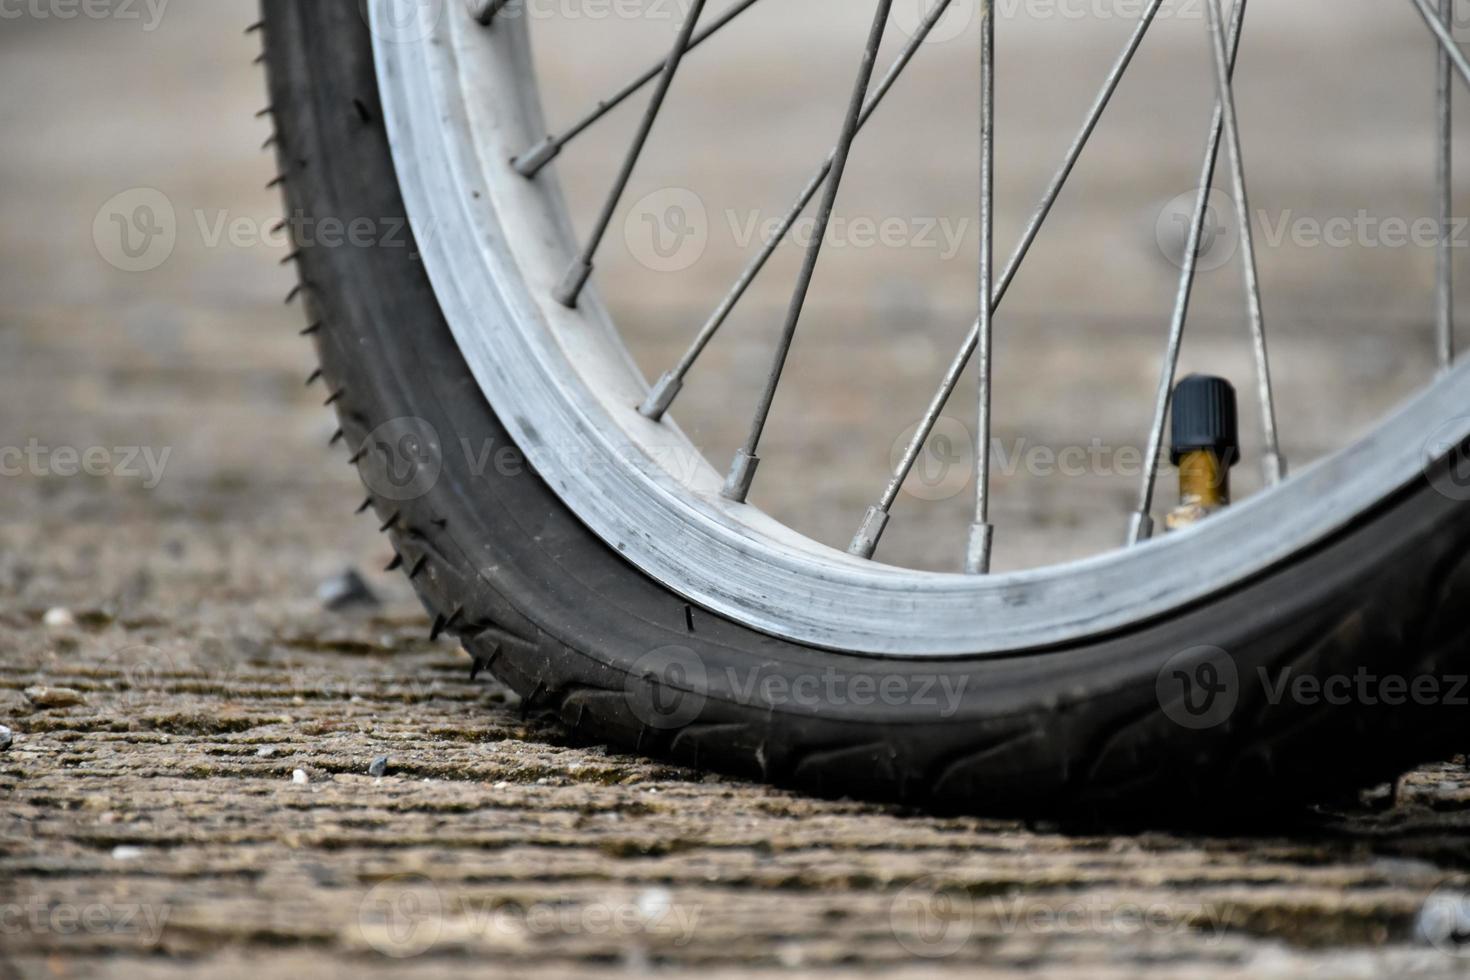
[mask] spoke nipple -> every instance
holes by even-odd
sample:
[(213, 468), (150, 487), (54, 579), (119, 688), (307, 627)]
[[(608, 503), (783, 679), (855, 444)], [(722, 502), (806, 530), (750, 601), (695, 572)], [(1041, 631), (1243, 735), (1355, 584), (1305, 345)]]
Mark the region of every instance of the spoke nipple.
[(661, 421), (684, 386), (683, 380), (672, 373), (665, 373), (654, 386), (640, 407), (639, 412), (652, 421)]
[(1263, 458), (1262, 462), (1265, 480), (1268, 486), (1274, 486), (1282, 482), (1290, 472), (1285, 457), (1278, 452), (1267, 452)]
[(727, 499), (739, 503), (746, 503), (760, 462), (759, 457), (742, 448), (736, 455), (721, 494)]
[(863, 522), (848, 549), (849, 553), (862, 559), (871, 559), (884, 532), (891, 518), (888, 512), (877, 506), (873, 506), (868, 509)]
[(1135, 511), (1131, 517), (1127, 540), (1128, 546), (1136, 546), (1152, 538), (1154, 531), (1154, 521), (1150, 515), (1142, 511)]
[(537, 175), (542, 169), (561, 153), (561, 145), (554, 136), (547, 135), (542, 141), (511, 160), (511, 165), (516, 172), (527, 179)]
[(554, 298), (565, 307), (575, 310), (580, 295), (592, 273), (593, 267), (591, 263), (578, 258), (568, 270), (564, 278), (554, 292)]
[(986, 575), (990, 573), (992, 548), (994, 535), (994, 526), (988, 523), (975, 522), (971, 526), (965, 560), (965, 573), (971, 575)]

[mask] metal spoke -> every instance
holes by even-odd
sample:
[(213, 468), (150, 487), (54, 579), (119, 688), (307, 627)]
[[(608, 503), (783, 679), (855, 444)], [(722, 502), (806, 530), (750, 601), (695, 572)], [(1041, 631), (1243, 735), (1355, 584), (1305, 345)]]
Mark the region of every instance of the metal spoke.
[(977, 468), (975, 518), (970, 529), (965, 558), (965, 571), (970, 574), (989, 574), (994, 528), (989, 522), (991, 438), (993, 288), (994, 124), (995, 112), (994, 33), (994, 3), (984, 0), (981, 18), (981, 83), (980, 238), (979, 314), (976, 464)]
[(1438, 84), (1438, 112), (1439, 140), (1437, 168), (1440, 238), (1437, 262), (1436, 305), (1438, 358), (1442, 368), (1451, 366), (1454, 359), (1453, 222), (1452, 177), (1452, 114), (1451, 69), (1459, 73), (1466, 84), (1470, 86), (1470, 64), (1448, 28), (1453, 12), (1453, 0), (1441, 0), (1438, 17), (1427, 0), (1411, 0), (1440, 44)]
[(1243, 151), (1240, 136), (1232, 82), (1233, 66), (1229, 55), (1220, 0), (1206, 0), (1216, 81), (1223, 114), (1224, 132), (1229, 155), (1237, 221), (1240, 227), (1242, 267), (1257, 376), (1258, 394), (1261, 408), (1265, 446), (1263, 466), (1267, 486), (1275, 486), (1283, 478), (1286, 464), (1280, 450), (1277, 422), (1270, 370), (1253, 227), (1251, 221)]
[(1455, 40), (1447, 24), (1437, 16), (1429, 0), (1411, 0), (1431, 31), (1440, 43), (1443, 53), (1449, 57), (1452, 65), (1467, 85), (1470, 85), (1470, 62)]
[(618, 205), (644, 148), (683, 58), (689, 48), (692, 35), (707, 0), (693, 0), (663, 70), (656, 89), (591, 236), (583, 251), (573, 263), (554, 293), (555, 299), (563, 305), (574, 308), (582, 290), (591, 276), (596, 253), (612, 221)]
[[(1152, 507), (1164, 437), (1165, 424), (1172, 395), (1197, 266), (1219, 155), (1224, 126), (1225, 107), (1217, 100), (1211, 124), (1192, 220), (1182, 262), (1177, 294), (1156, 395), (1138, 507), (1131, 516), (1127, 539), (1129, 544), (1137, 544), (1151, 537), (1153, 532)], [(1236, 0), (1230, 30), (1227, 76), (1232, 77), (1238, 54), (1247, 0)]]
[[(667, 58), (651, 66), (608, 99), (601, 101), (561, 135), (549, 134), (534, 146), (512, 159), (511, 166), (524, 177), (532, 177), (558, 156), (569, 143), (665, 71), (667, 63)], [(759, 0), (741, 0), (692, 37), (686, 51), (693, 51)]]
[[(1445, 370), (1452, 366), (1455, 356), (1453, 246), (1453, 163), (1452, 68), (1449, 54), (1441, 48), (1437, 60), (1437, 120), (1438, 128), (1437, 181), (1440, 236), (1438, 246), (1436, 284), (1437, 346), (1440, 367)], [(1439, 13), (1442, 22), (1449, 22), (1453, 13), (1453, 0), (1441, 0)]]
[[(688, 373), (729, 317), (825, 182), (831, 170), (837, 151), (835, 146), (807, 183), (776, 229), (742, 271), (730, 290), (704, 324), (676, 366), (660, 378), (640, 407), (642, 414), (656, 422), (666, 414), (681, 391)], [(952, 0), (938, 1), (868, 97), (858, 122), (858, 132), (862, 130), (950, 6)]]
[[(998, 309), (1075, 167), (1164, 0), (1150, 0), (1129, 40), (1109, 73), (1080, 130), (1032, 216), (1016, 249), (1009, 260), (994, 290), (991, 313)], [(978, 318), (950, 365), (891, 479), (885, 487), (877, 504), (869, 509), (849, 549), (852, 554), (866, 558), (872, 557), (889, 521), (891, 509), (979, 342), (981, 326)]]
[(747, 499), (759, 462), (759, 445), (815, 272), (860, 119), (891, 9), (893, 0), (878, 0), (872, 25), (839, 137), (823, 199), (819, 206), (814, 229), (781, 334), (773, 364), (746, 442), (736, 456), (722, 492), (729, 499), (742, 503)]

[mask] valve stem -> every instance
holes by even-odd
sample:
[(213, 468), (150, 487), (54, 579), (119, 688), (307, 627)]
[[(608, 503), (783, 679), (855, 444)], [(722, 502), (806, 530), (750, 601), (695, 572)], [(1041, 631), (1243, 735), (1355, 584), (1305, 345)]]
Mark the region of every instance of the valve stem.
[(1176, 387), (1173, 399), (1171, 460), (1179, 472), (1179, 505), (1167, 516), (1166, 527), (1170, 532), (1186, 529), (1230, 505), (1230, 471), (1240, 460), (1237, 401), (1235, 388), (1224, 378), (1196, 374), (1186, 378)]

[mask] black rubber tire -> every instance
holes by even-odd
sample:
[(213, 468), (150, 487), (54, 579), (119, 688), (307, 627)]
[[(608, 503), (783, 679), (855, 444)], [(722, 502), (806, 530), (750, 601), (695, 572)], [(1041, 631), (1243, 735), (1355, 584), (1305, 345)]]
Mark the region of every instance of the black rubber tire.
[[(442, 452), (433, 489), (412, 500), (371, 499), (430, 615), (537, 711), (548, 711), (591, 740), (817, 793), (904, 801), (932, 808), (1038, 815), (1238, 813), (1289, 805), (1389, 779), (1415, 764), (1462, 750), (1470, 621), (1470, 506), (1418, 481), (1339, 536), (1234, 590), (1135, 629), (1073, 647), (1013, 656), (923, 662), (850, 657), (774, 639), (694, 608), (636, 570), (585, 528), (534, 473), (492, 466), (475, 473), (460, 452)], [(302, 239), (296, 261), (326, 387), (342, 420), (341, 440), (362, 467), (373, 463), (368, 434), (393, 419), (421, 418), (450, 443), (512, 444), (466, 367), (411, 246), (325, 247)], [(263, 37), (288, 215), (304, 223), (361, 219), (389, 228), (405, 214), (382, 121), (368, 30), (356, 0), (263, 0)], [(1271, 694), (1282, 678), (1353, 676), (1439, 678), (1438, 696), (1398, 705), (1359, 696), (1342, 703)], [(1237, 674), (1205, 725), (1183, 724), (1169, 678), (1207, 663)], [(840, 696), (796, 697), (790, 684), (809, 678)], [(883, 681), (898, 697), (858, 696)], [(664, 666), (704, 668), (701, 683)]]

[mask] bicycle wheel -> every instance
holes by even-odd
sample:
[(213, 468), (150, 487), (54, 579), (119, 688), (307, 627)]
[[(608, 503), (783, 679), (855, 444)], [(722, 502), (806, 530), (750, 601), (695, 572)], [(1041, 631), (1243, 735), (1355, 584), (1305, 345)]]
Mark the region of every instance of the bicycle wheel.
[[(982, 465), (964, 575), (911, 570), (873, 560), (912, 450), (845, 552), (815, 543), (749, 504), (761, 437), (824, 235), (815, 234), (744, 445), (729, 468), (714, 466), (673, 421), (683, 381), (729, 309), (722, 303), (681, 362), (651, 387), (638, 372), (593, 284), (597, 248), (685, 54), (755, 2), (712, 13), (690, 4), (671, 55), (634, 80), (618, 99), (648, 98), (643, 120), (592, 235), (576, 236), (550, 161), (604, 110), (551, 138), (539, 110), (527, 21), (512, 5), (263, 0), (263, 34), (288, 220), (413, 231), (327, 248), (298, 234), (299, 289), (345, 445), (435, 625), (526, 699), (588, 738), (813, 792), (997, 812), (1256, 809), (1370, 783), (1456, 749), (1470, 582), (1470, 496), (1458, 470), (1470, 432), (1465, 368), (1447, 370), (1360, 441), (1264, 491), (1180, 534), (1152, 536), (1153, 465), (1131, 527), (1132, 547), (1062, 566), (986, 575), (991, 540)], [(915, 50), (909, 43), (886, 75), (876, 63), (890, 4), (879, 0), (836, 145), (796, 203), (830, 217), (853, 140)], [(1220, 90), (1208, 174), (1243, 176), (1228, 79), (1245, 0), (1210, 19)], [(941, 409), (975, 350), (988, 381), (993, 304), (985, 307), (934, 401)], [(1160, 6), (1149, 4), (1071, 152), (1080, 151)], [(1166, 361), (1150, 458), (1162, 455), (1163, 413), (1176, 379)], [(1009, 280), (984, 258), (982, 294), (1001, 296)], [(1034, 236), (1077, 158), (1072, 154), (1037, 213)], [(1255, 333), (1265, 397), (1264, 335)]]

